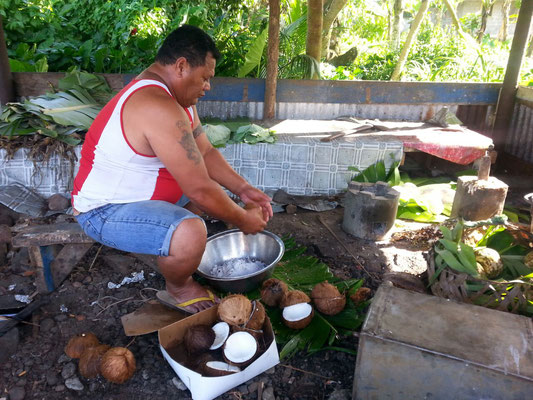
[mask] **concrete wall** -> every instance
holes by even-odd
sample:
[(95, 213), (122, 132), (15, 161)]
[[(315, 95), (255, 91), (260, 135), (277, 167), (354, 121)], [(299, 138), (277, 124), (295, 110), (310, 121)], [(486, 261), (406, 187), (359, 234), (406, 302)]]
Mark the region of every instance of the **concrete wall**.
[[(503, 0), (497, 0), (493, 8), (492, 14), (487, 21), (487, 27), (485, 32), (493, 37), (497, 37), (501, 29), (503, 18), (502, 8), (503, 4)], [(457, 6), (456, 11), (459, 18), (472, 13), (480, 15), (481, 11), (482, 0), (463, 0)], [(512, 35), (514, 32), (516, 20), (515, 18), (513, 22), (508, 24), (508, 35)], [(509, 15), (517, 14), (518, 10), (515, 6), (514, 1), (513, 1), (510, 8)], [(451, 24), (451, 19), (448, 12), (443, 19), (443, 24)]]

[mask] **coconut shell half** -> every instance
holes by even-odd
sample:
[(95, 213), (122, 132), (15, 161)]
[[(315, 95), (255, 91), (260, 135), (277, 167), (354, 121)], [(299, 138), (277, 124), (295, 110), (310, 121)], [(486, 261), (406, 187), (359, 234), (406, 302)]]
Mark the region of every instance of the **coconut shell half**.
[(231, 325), (242, 325), (247, 322), (252, 311), (252, 303), (246, 296), (237, 294), (227, 296), (223, 299), (218, 306), (217, 313), (219, 319)]
[(221, 347), (224, 343), (229, 335), (230, 331), (230, 325), (223, 321), (214, 325), (212, 328), (215, 334), (215, 338), (213, 343), (209, 349), (211, 350), (215, 350)]
[(202, 371), (202, 375), (212, 377), (224, 376), (236, 373), (242, 371), (239, 367), (220, 361), (209, 361), (203, 365)]
[(246, 323), (245, 328), (257, 331), (262, 329), (264, 323), (266, 318), (266, 312), (264, 306), (257, 300), (252, 302), (253, 304), (253, 310), (251, 314), (248, 322)]
[(312, 320), (314, 315), (314, 311), (311, 305), (307, 303), (299, 303), (284, 308), (282, 314), (283, 321), (286, 326), (292, 329), (302, 329), (306, 327)]
[(258, 346), (256, 339), (248, 332), (241, 331), (233, 333), (229, 336), (224, 345), (224, 350), (223, 352), (224, 358), (229, 364), (241, 367), (249, 364), (257, 352)]
[(296, 304), (303, 303), (308, 303), (312, 300), (303, 291), (295, 290), (291, 291), (289, 291), (285, 294), (280, 303), (280, 306), (283, 308)]
[(216, 335), (211, 326), (205, 325), (194, 325), (189, 327), (185, 333), (183, 340), (186, 349), (188, 353), (192, 355), (208, 351), (213, 344), (215, 340)]

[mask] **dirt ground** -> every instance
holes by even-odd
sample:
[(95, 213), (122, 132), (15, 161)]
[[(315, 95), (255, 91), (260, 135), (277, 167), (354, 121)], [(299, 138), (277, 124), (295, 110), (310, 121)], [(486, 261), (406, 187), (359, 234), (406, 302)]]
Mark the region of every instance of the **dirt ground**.
[[(156, 332), (134, 338), (125, 336), (120, 317), (137, 309), (146, 301), (155, 297), (155, 291), (163, 287), (164, 281), (151, 267), (128, 254), (95, 244), (60, 287), (48, 296), (48, 303), (35, 312), (32, 317), (0, 339), (0, 399), (18, 400), (23, 399), (190, 399), (190, 393), (161, 355)], [(276, 214), (266, 229), (280, 236), (292, 235), (297, 243), (307, 247), (307, 253), (325, 262), (336, 276), (343, 278), (363, 278), (366, 286), (375, 291), (385, 278), (400, 287), (425, 292), (423, 280), (426, 267), (424, 253), (439, 234), (436, 225), (411, 223), (398, 221), (386, 240), (379, 242), (357, 239), (343, 232), (340, 226), (343, 216), (343, 208), (338, 207), (331, 211), (316, 212), (299, 209)], [(223, 395), (220, 399), (257, 399), (259, 395), (263, 400), (318, 399), (342, 400), (351, 398), (356, 357), (347, 353), (327, 350), (310, 355), (300, 353)], [(63, 348), (71, 336), (87, 331), (95, 333), (101, 342), (114, 346), (127, 346), (136, 356), (137, 369), (132, 378), (122, 385), (112, 384), (101, 378), (88, 380), (81, 377), (77, 369), (77, 362), (64, 354)], [(35, 292), (33, 271), (29, 263), (27, 251), (12, 251), (7, 254), (6, 263), (0, 267), (0, 296), (19, 294), (29, 295)], [(142, 271), (145, 280), (111, 289), (107, 283), (120, 283), (123, 278)], [(526, 187), (519, 178), (515, 188), (511, 188), (509, 199), (517, 204)], [(337, 345), (356, 349), (358, 341), (356, 335), (342, 338)], [(209, 233), (213, 234), (227, 228), (220, 222), (207, 222)], [(59, 215), (59, 220), (72, 220), (67, 215)], [(34, 223), (50, 222), (35, 219)]]

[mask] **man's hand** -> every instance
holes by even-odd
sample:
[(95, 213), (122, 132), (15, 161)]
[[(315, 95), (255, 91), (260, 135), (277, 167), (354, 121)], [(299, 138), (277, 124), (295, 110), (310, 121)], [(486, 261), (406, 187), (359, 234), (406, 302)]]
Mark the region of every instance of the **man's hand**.
[(247, 185), (238, 193), (236, 193), (240, 198), (247, 206), (253, 204), (261, 208), (265, 222), (268, 222), (273, 215), (271, 204), (270, 205), (271, 198), (261, 191), (251, 185)]
[(263, 217), (263, 212), (261, 207), (254, 203), (250, 203), (245, 206), (246, 217), (238, 227), (243, 233), (248, 234), (254, 234), (263, 231), (266, 226), (267, 222)]

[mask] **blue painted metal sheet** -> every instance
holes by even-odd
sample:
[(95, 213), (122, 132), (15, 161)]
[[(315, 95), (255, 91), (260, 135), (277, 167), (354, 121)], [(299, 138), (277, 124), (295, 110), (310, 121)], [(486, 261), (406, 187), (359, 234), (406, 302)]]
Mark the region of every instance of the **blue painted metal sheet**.
[[(276, 101), (294, 103), (338, 103), (371, 104), (473, 104), (485, 105), (496, 103), (501, 84), (471, 83), (400, 82), (362, 81), (322, 81), (300, 80), (278, 80)], [(212, 88), (201, 101), (225, 101), (262, 102), (264, 99), (265, 81), (260, 79), (213, 78), (211, 84)]]

